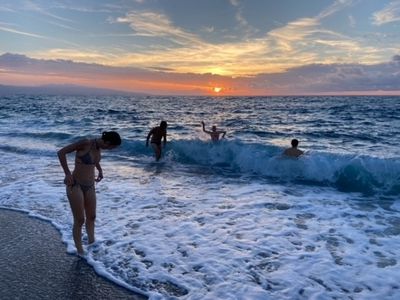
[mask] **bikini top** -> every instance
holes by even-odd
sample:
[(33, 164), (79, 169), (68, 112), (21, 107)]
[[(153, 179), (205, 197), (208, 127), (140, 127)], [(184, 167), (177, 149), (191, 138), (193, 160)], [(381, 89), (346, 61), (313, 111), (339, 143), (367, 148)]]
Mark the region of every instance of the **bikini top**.
[(93, 148), (97, 148), (96, 146), (96, 142), (94, 139), (93, 141), (89, 150), (89, 151), (84, 154), (80, 156), (76, 155), (78, 156), (76, 157), (80, 159), (80, 163), (88, 165), (94, 165), (95, 163), (94, 159), (92, 158), (91, 153)]

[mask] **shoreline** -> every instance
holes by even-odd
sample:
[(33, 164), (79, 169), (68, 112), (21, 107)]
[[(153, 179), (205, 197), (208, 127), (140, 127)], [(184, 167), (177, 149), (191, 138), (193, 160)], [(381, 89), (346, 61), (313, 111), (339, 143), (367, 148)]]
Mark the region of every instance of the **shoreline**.
[(126, 299), (141, 300), (148, 299), (148, 297), (123, 287), (96, 273), (93, 267), (88, 264), (86, 260), (74, 255), (68, 254), (59, 232), (50, 222), (29, 216), (26, 212), (0, 207), (0, 253), (0, 288), (5, 299)]

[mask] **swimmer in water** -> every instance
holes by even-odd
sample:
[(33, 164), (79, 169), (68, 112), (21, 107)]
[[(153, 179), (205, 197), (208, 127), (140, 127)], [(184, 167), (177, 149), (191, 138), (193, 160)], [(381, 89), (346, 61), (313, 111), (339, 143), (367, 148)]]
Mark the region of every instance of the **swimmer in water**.
[(147, 136), (146, 143), (146, 147), (148, 146), (150, 137), (152, 137), (151, 138), (150, 142), (155, 154), (156, 160), (157, 161), (159, 161), (161, 157), (162, 149), (162, 140), (163, 138), (164, 147), (166, 146), (167, 138), (166, 140), (167, 132), (167, 122), (165, 121), (161, 121), (160, 126), (155, 127), (151, 129)]
[(287, 148), (283, 153), (283, 155), (289, 156), (292, 157), (296, 157), (296, 158), (305, 153), (304, 152), (304, 151), (298, 149), (297, 147), (299, 143), (300, 142), (296, 139), (292, 139), (291, 143), (292, 147), (291, 148)]
[(226, 133), (226, 131), (217, 130), (217, 128), (216, 126), (212, 126), (212, 130), (211, 131), (207, 131), (205, 128), (205, 124), (202, 120), (201, 124), (202, 123), (203, 132), (208, 133), (210, 136), (212, 141), (215, 142), (219, 141), (220, 140), (220, 136), (222, 133), (222, 135), (221, 139), (225, 137)]

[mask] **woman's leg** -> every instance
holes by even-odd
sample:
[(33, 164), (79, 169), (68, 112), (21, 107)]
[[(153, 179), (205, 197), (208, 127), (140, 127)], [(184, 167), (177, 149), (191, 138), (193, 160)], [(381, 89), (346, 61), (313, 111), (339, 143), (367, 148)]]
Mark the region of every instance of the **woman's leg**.
[(84, 212), (84, 199), (82, 191), (78, 185), (72, 186), (67, 186), (67, 196), (69, 200), (74, 220), (73, 225), (73, 237), (78, 254), (83, 254), (82, 239), (82, 227), (85, 219)]
[(94, 242), (95, 240), (95, 233), (94, 235), (95, 230), (96, 208), (96, 195), (94, 186), (88, 190), (85, 194), (84, 201), (85, 212), (86, 218), (86, 229), (88, 237), (88, 243), (90, 244)]
[(151, 143), (151, 145), (153, 149), (155, 154), (156, 160), (157, 162), (161, 157), (161, 145), (158, 145), (154, 143)]

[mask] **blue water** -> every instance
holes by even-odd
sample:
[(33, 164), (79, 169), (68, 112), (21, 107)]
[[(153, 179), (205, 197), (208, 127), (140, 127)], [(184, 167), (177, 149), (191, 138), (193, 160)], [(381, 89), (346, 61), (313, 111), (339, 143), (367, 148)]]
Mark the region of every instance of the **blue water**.
[[(63, 183), (63, 174), (56, 155), (58, 148), (84, 137), (97, 137), (105, 130), (118, 130), (124, 142), (119, 149), (103, 152), (102, 163), (105, 179), (97, 185), (98, 213), (96, 224), (97, 244), (88, 250), (87, 259), (99, 273), (127, 287), (144, 292), (154, 299), (175, 297), (181, 299), (267, 299), (352, 298), (373, 299), (380, 297), (395, 299), (400, 296), (398, 247), (400, 243), (400, 97), (128, 97), (68, 97), (20, 95), (0, 98), (0, 156), (3, 163), (0, 174), (0, 206), (27, 211), (33, 215), (50, 220), (61, 232), (68, 252), (74, 249), (71, 234), (71, 215)], [(160, 163), (155, 163), (151, 148), (145, 148), (145, 139), (150, 128), (157, 125), (162, 120), (168, 121), (168, 143)], [(201, 121), (228, 131), (225, 139), (215, 145), (201, 129)], [(306, 154), (298, 159), (283, 158), (281, 154), (293, 138), (297, 138)], [(71, 170), (73, 159), (72, 155), (69, 159)]]

